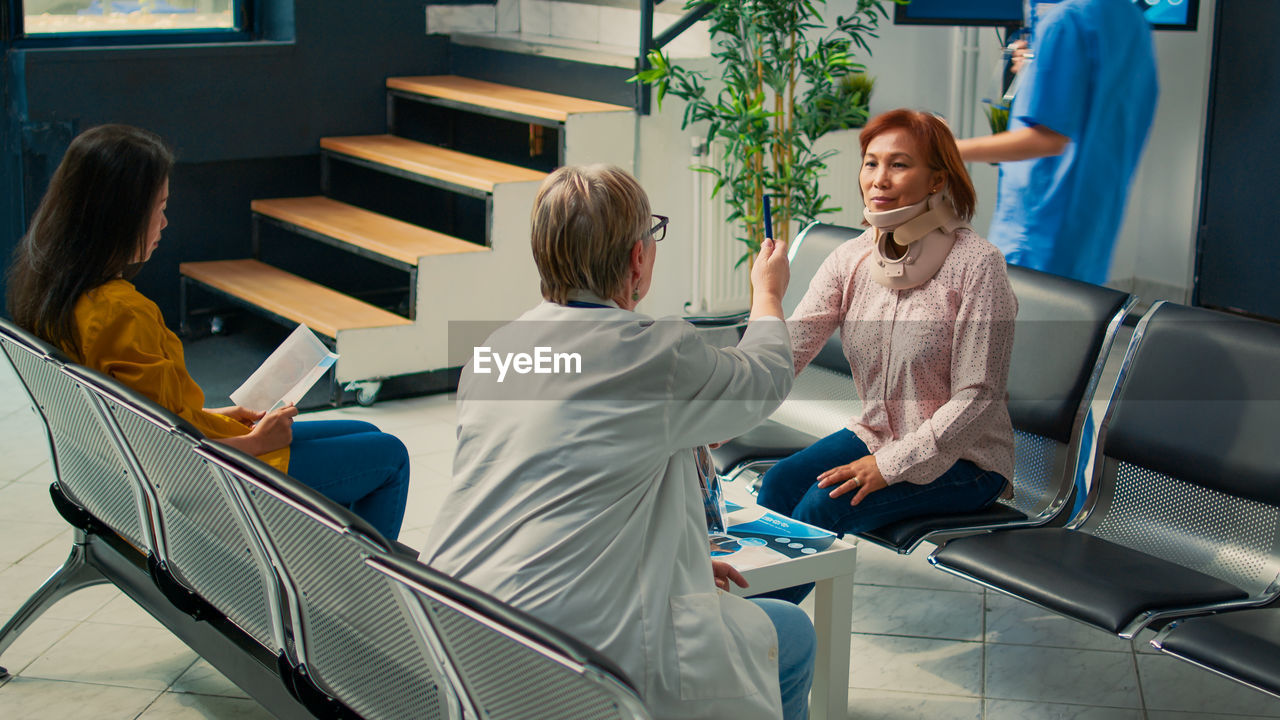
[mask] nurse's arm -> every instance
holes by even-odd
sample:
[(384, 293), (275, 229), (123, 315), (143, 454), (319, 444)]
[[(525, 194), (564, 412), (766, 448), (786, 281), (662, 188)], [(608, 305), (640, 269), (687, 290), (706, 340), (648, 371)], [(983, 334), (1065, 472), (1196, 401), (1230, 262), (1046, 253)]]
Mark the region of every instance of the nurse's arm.
[(962, 160), (966, 162), (985, 162), (994, 163), (1015, 161), (1061, 155), (1071, 140), (1066, 136), (1042, 125), (1036, 125), (991, 135), (957, 140), (957, 144)]

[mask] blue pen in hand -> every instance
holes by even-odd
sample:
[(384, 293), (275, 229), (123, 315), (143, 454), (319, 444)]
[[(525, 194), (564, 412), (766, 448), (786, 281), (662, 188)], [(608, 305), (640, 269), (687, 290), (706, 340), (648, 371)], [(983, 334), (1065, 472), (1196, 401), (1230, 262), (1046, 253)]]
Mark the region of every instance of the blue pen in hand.
[(773, 235), (773, 228), (770, 204), (770, 196), (764, 194), (763, 199), (763, 210), (764, 232), (765, 239), (772, 239)]

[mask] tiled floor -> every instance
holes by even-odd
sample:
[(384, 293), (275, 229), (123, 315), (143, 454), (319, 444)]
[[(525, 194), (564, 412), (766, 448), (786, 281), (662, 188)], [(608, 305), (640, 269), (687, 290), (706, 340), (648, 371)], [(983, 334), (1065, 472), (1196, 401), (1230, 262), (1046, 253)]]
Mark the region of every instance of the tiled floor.
[[(863, 543), (860, 547), (854, 598), (849, 717), (862, 719), (1115, 720), (1220, 720), (1280, 716), (1280, 702), (1150, 650), (1145, 637), (1132, 644), (945, 575), (927, 566), (924, 550), (905, 558)], [(84, 590), (62, 601), (35, 623), (0, 659), (15, 676), (0, 683), (0, 719), (9, 720), (224, 718), (263, 718), (269, 715), (125, 597), (109, 586)], [(0, 365), (0, 618), (6, 619), (64, 558), (72, 535), (51, 507), (46, 490), (51, 478), (47, 452), (9, 368)], [(322, 415), (367, 418), (404, 439), (413, 456), (413, 482), (403, 541), (420, 547), (448, 482), (454, 438), (452, 399), (438, 396), (327, 412)]]

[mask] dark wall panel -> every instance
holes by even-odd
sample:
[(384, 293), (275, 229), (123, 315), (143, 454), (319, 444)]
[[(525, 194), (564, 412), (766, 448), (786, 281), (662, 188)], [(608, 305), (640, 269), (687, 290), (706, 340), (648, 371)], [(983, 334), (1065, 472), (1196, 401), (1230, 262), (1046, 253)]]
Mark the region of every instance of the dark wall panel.
[(25, 50), (27, 121), (52, 118), (77, 119), (84, 127), (109, 121), (142, 124), (164, 135), (187, 161), (198, 162), (313, 153), (322, 134), (381, 132), (385, 113), (383, 84), (387, 75), (443, 72), (447, 66), (447, 41), (441, 36), (425, 36), (424, 4), (419, 0), (387, 0), (356, 5), (338, 0), (309, 0), (296, 4), (296, 41), (169, 47)]
[[(20, 67), (12, 60), (4, 39), (0, 37), (0, 51), (4, 51), (4, 61), (0, 71), (0, 99), (3, 103), (0, 119), (0, 262), (7, 268), (13, 242), (22, 232), (24, 228), (21, 186), (22, 182), (21, 162), (22, 150), (19, 127), (16, 121), (18, 108), (25, 105), (17, 79), (20, 74)], [(0, 272), (0, 299), (4, 286), (4, 274)]]
[(1258, 33), (1258, 29), (1280, 25), (1280, 2), (1218, 2), (1218, 6), (1204, 182), (1196, 291), (1196, 303), (1280, 320), (1280, 247), (1272, 238), (1273, 230), (1280, 222), (1280, 205), (1274, 201), (1275, 188), (1280, 186), (1280, 161), (1275, 118), (1280, 115), (1280, 68), (1275, 59), (1280, 45), (1271, 33)]
[(180, 262), (245, 258), (251, 253), (251, 219), (250, 204), (253, 199), (319, 194), (319, 164), (317, 155), (304, 156), (227, 161), (212, 163), (178, 163), (171, 177), (167, 216), (169, 225), (162, 234), (161, 244), (135, 281), (140, 291), (159, 305), (172, 326), (178, 323), (178, 266)]
[(422, 0), (384, 0), (374, 3), (351, 3), (344, 0), (298, 0), (294, 5), (293, 40), (210, 45), (66, 49), (9, 49), (5, 57), (5, 130), (0, 165), (0, 257), (7, 259), (65, 146), (57, 138), (109, 121), (135, 124), (158, 132), (175, 148), (179, 163), (174, 174), (166, 244), (137, 281), (171, 319), (176, 315), (177, 262), (244, 255), (249, 247), (249, 199), (318, 191), (317, 147), (321, 136), (383, 132), (385, 124), (384, 80), (390, 75), (447, 73), (447, 38), (425, 35), (425, 4)]

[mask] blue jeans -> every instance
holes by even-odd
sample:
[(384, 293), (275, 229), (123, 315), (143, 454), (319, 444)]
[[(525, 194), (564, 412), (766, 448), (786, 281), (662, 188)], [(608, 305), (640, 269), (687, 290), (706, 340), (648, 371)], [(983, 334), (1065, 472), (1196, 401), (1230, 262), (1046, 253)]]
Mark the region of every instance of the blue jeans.
[(403, 519), (409, 483), (409, 459), (407, 450), (398, 438), (380, 431), (371, 423), (351, 420), (297, 421), (293, 427), (293, 437), (290, 449), (289, 475), (354, 512), (368, 522), (386, 538), (392, 541), (398, 537)]
[[(865, 444), (850, 430), (842, 429), (774, 465), (765, 475), (757, 500), (761, 506), (839, 534), (858, 533), (873, 530), (910, 517), (958, 512), (970, 512), (986, 507), (996, 500), (1006, 484), (1006, 479), (997, 473), (983, 470), (970, 461), (960, 460), (933, 482), (922, 485), (900, 482), (869, 494), (856, 506), (851, 506), (852, 491), (835, 499), (828, 496), (832, 488), (818, 488), (816, 479), (822, 472), (870, 454)], [(788, 589), (767, 595), (800, 602), (812, 588), (812, 584)]]
[(767, 614), (774, 625), (778, 638), (779, 658), (779, 674), (784, 720), (806, 720), (809, 716), (809, 694), (811, 688), (816, 650), (816, 636), (812, 623), (805, 612), (795, 605), (775, 599), (753, 598), (753, 602)]

